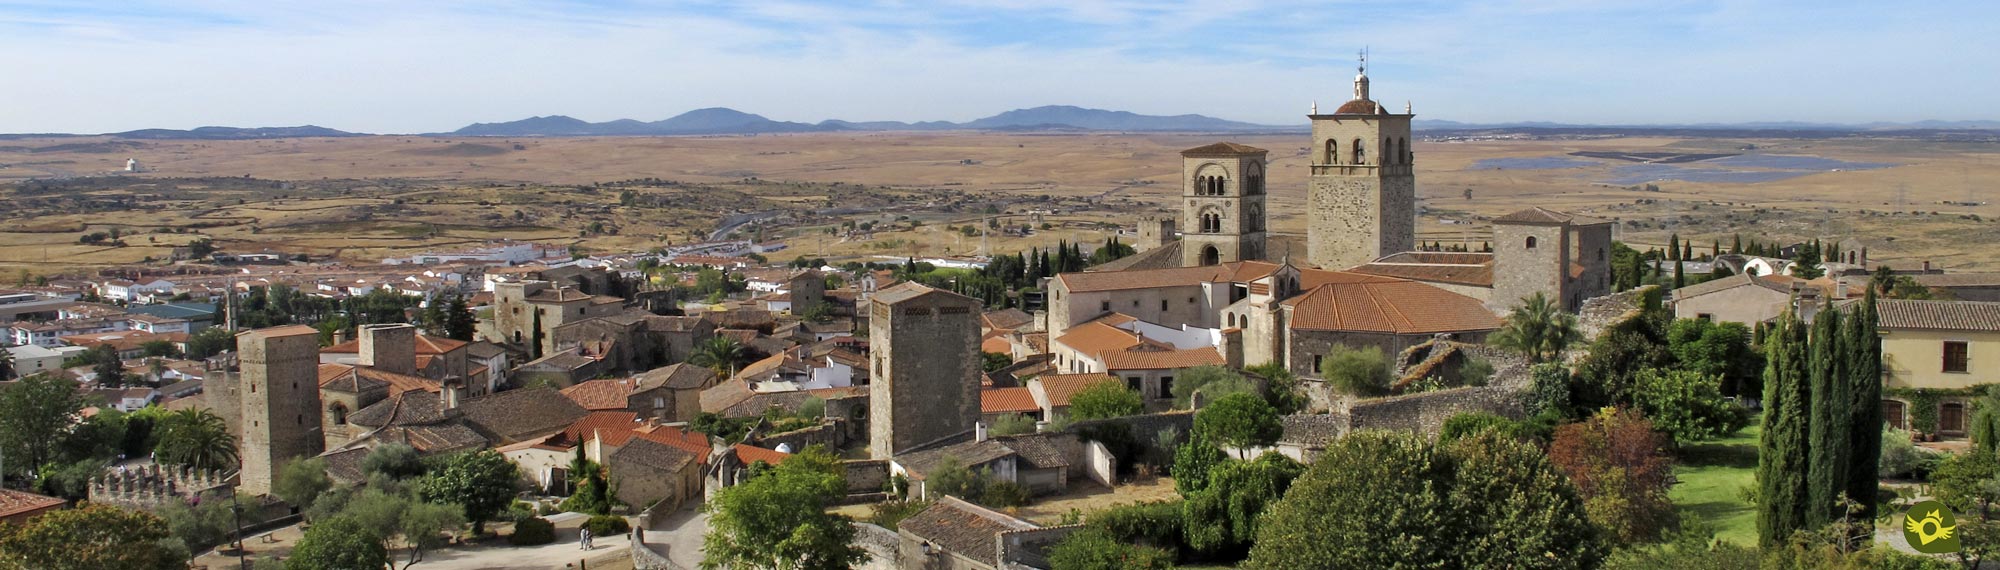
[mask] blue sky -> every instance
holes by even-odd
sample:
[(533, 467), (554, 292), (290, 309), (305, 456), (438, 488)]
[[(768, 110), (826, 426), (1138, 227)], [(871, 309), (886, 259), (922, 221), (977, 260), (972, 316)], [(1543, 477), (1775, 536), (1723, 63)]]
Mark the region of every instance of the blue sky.
[(69, 2), (0, 0), (0, 132), (102, 132), (154, 127), (318, 125), (368, 132), (428, 132), (537, 115), (564, 114), (587, 120), (660, 119), (698, 107), (726, 106), (782, 120), (968, 120), (1011, 109), (1061, 103), (1155, 114), (1193, 113), (1268, 124), (1298, 124), (1311, 101), (1332, 106), (1348, 98), (1357, 49), (1370, 47), (1375, 97), (1396, 108), (1409, 100), (1421, 118), (1474, 122), (1539, 121), (1622, 124), (1775, 121), (1839, 122), (2000, 119), (1993, 102), (2000, 87), (2000, 2), (1958, 2), (1501, 0), (1492, 2), (1215, 0), (953, 0), (672, 2), (475, 0), (333, 1), (148, 0)]

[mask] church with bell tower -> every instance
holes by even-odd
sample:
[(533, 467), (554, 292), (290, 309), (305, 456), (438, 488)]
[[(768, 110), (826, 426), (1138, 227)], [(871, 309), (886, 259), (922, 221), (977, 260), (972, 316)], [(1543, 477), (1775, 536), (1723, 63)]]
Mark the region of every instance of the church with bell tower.
[(1220, 142), (1183, 151), (1183, 205), (1181, 219), (1182, 246), (1182, 266), (1216, 265), (1229, 262), (1264, 259), (1266, 246), (1265, 205), (1266, 150), (1234, 143)]
[(1319, 112), (1316, 103), (1310, 116), (1312, 137), (1309, 163), (1307, 244), (1311, 265), (1328, 269), (1344, 269), (1365, 264), (1387, 255), (1415, 250), (1416, 193), (1410, 144), (1412, 114), (1407, 104), (1402, 114), (1393, 113), (1370, 97), (1365, 51), (1354, 84), (1353, 98), (1326, 115)]

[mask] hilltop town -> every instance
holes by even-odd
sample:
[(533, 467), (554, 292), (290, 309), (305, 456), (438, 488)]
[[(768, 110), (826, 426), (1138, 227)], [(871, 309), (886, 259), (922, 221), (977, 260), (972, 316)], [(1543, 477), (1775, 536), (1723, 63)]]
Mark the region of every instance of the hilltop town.
[[(1761, 446), (1778, 437), (1853, 452), (1794, 469), (1830, 481), (1858, 513), (1887, 513), (1921, 491), (1910, 481), (1965, 447), (1991, 448), (1995, 424), (1982, 357), (2000, 348), (2000, 275), (1869, 257), (1877, 236), (1843, 235), (1787, 243), (1745, 226), (1730, 240), (1623, 241), (1616, 208), (1533, 205), (1483, 217), (1478, 238), (1444, 240), (1436, 207), (1419, 205), (1413, 108), (1379, 102), (1364, 69), (1340, 105), (1310, 111), (1311, 128), (1276, 150), (1220, 139), (1179, 151), (1177, 190), (1161, 208), (1061, 196), (996, 208), (963, 191), (886, 189), (780, 214), (742, 208), (715, 219), (677, 219), (677, 237), (630, 236), (632, 251), (579, 248), (505, 230), (523, 211), (459, 223), (499, 227), (483, 239), (359, 260), (350, 253), (226, 247), (178, 232), (146, 236), (165, 258), (98, 268), (40, 268), (0, 294), (5, 387), (0, 387), (0, 520), (27, 525), (113, 509), (166, 521), (133, 550), (207, 567), (319, 560), (347, 547), (429, 568), (543, 567), (642, 568), (736, 567), (1058, 569), (1193, 565), (1268, 568), (1392, 561), (1406, 546), (1368, 547), (1369, 533), (1427, 532), (1442, 566), (1541, 567), (1560, 552), (1568, 567), (1646, 567), (1635, 546), (1675, 539), (1674, 529), (1707, 529), (1694, 543), (1750, 551), (1779, 531), (1813, 553), (1874, 534), (1800, 498), (1788, 527), (1756, 524), (1787, 488), (1740, 505)], [(827, 255), (825, 246), (922, 226), (904, 214), (865, 223), (835, 222), (841, 209), (952, 212), (958, 245), (947, 252), (900, 245)], [(611, 213), (655, 199), (614, 184), (593, 189), (618, 197), (585, 234), (616, 235)], [(1304, 200), (1276, 203), (1276, 155), (1289, 159)], [(795, 198), (828, 191), (826, 184), (743, 180), (731, 187), (786, 186)], [(1049, 220), (1081, 206), (1110, 220), (1058, 227)], [(1042, 235), (1061, 238), (1000, 253), (985, 242)], [(765, 236), (755, 228), (779, 217), (815, 232)], [(34, 207), (58, 210), (76, 198), (40, 188)], [(416, 202), (340, 204), (386, 217)], [(1367, 521), (1402, 500), (1416, 521)], [(630, 185), (696, 194), (707, 188), (652, 180)], [(141, 238), (111, 232), (88, 241), (110, 243)]]

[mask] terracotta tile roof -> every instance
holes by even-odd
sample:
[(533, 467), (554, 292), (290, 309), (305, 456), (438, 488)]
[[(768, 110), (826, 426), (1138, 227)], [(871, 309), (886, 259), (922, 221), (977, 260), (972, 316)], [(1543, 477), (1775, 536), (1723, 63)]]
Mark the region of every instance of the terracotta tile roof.
[(560, 444), (570, 444), (579, 443), (593, 437), (599, 429), (628, 431), (636, 426), (637, 414), (633, 412), (621, 411), (594, 411), (566, 427), (559, 435), (550, 438)]
[(780, 452), (774, 450), (743, 444), (736, 444), (733, 448), (737, 460), (746, 465), (759, 461), (763, 461), (767, 464), (775, 466), (784, 462), (791, 454)]
[(708, 413), (720, 413), (747, 400), (754, 394), (747, 382), (740, 380), (727, 380), (719, 383), (701, 392), (700, 399), (702, 411)]
[(678, 363), (671, 365), (653, 369), (640, 374), (636, 377), (642, 390), (661, 386), (674, 390), (701, 390), (713, 385), (717, 378), (716, 373), (711, 369), (684, 363)]
[(604, 439), (604, 444), (614, 446), (623, 446), (634, 438), (641, 439), (674, 447), (695, 456), (697, 462), (707, 464), (709, 460), (708, 456), (712, 448), (707, 436), (698, 432), (686, 431), (673, 426), (646, 425), (638, 428), (625, 430), (599, 430), (598, 435)]
[(1299, 330), (1358, 331), (1403, 334), (1494, 330), (1500, 327), (1501, 321), (1478, 300), (1419, 282), (1398, 280), (1393, 282), (1338, 285), (1324, 285), (1283, 303), (1292, 309), (1291, 328)]
[(948, 291), (934, 288), (915, 282), (903, 282), (879, 291), (871, 298), (872, 302), (891, 305), (930, 295), (948, 295), (961, 302), (970, 302), (971, 298)]
[(442, 389), (439, 382), (431, 379), (392, 373), (366, 367), (359, 367), (341, 364), (320, 364), (318, 370), (319, 386), (323, 389), (341, 391), (351, 393), (358, 393), (380, 387), (386, 387), (391, 396), (414, 390), (437, 393)]
[(981, 343), (981, 350), (986, 353), (1009, 354), (1012, 352), (1012, 344), (1001, 333), (986, 337)]
[(2000, 303), (1990, 302), (1882, 299), (1878, 301), (1878, 326), (1883, 329), (1914, 329), (2000, 332)]
[(1342, 115), (1367, 115), (1388, 114), (1387, 109), (1372, 100), (1362, 99), (1354, 99), (1345, 103), (1335, 110), (1333, 114)]
[(997, 436), (992, 439), (1016, 451), (1021, 459), (1026, 460), (1032, 468), (1040, 469), (1066, 467), (1070, 465), (1062, 449), (1052, 441), (1061, 435), (1052, 433), (1038, 433), (1010, 436)]
[(950, 497), (943, 497), (922, 511), (910, 516), (899, 523), (899, 528), (946, 550), (989, 565), (998, 563), (998, 536), (1001, 532), (1039, 528), (1033, 524)]
[(607, 467), (615, 473), (628, 466), (641, 470), (654, 470), (672, 473), (680, 471), (697, 460), (696, 454), (668, 445), (644, 439), (639, 439), (631, 441), (611, 454), (607, 461)]
[(865, 397), (870, 396), (870, 386), (846, 386), (840, 387), (824, 388), (805, 390), (806, 394), (825, 400), (832, 400)]
[(0, 518), (10, 517), (58, 508), (66, 503), (63, 499), (9, 489), (0, 489)]
[(986, 414), (992, 414), (1038, 412), (1040, 408), (1036, 402), (1030, 389), (1025, 387), (1013, 388), (989, 388), (981, 391), (981, 413)]
[(1219, 142), (1183, 150), (1181, 156), (1230, 156), (1267, 154), (1268, 150), (1230, 142)]
[(1534, 207), (1495, 218), (1491, 221), (1496, 223), (1513, 224), (1555, 224), (1588, 225), (1608, 223), (1608, 221), (1576, 215), (1540, 207)]
[(506, 442), (512, 442), (556, 432), (590, 413), (552, 388), (524, 388), (499, 392), (464, 400), (459, 409), (466, 421)]
[(1059, 374), (1040, 376), (1034, 380), (1040, 383), (1051, 407), (1067, 407), (1074, 394), (1089, 386), (1103, 382), (1120, 382), (1117, 378), (1104, 374)]
[(1015, 330), (1025, 327), (1033, 323), (1033, 316), (1017, 308), (1005, 309), (985, 312), (982, 316), (985, 326), (992, 329)]
[(402, 443), (410, 446), (423, 454), (442, 454), (481, 448), (490, 444), (489, 440), (474, 430), (458, 422), (427, 425), (396, 425), (374, 432), (371, 438), (377, 441)]
[(1019, 455), (1015, 450), (993, 439), (981, 441), (969, 441), (902, 454), (895, 457), (894, 461), (906, 471), (912, 479), (923, 480), (931, 473), (945, 465), (947, 459), (956, 460), (961, 467), (974, 468), (996, 460)]
[(1413, 264), (1396, 264), (1375, 262), (1354, 267), (1350, 271), (1358, 273), (1420, 281), (1455, 284), (1489, 288), (1493, 283), (1493, 270), (1491, 264), (1477, 265)]
[(607, 410), (623, 410), (628, 408), (628, 396), (633, 392), (632, 379), (597, 379), (583, 382), (560, 390), (563, 395), (585, 409), (594, 411)]
[[(466, 346), (470, 343), (453, 339), (434, 337), (420, 333), (415, 336), (415, 355), (442, 355)], [(359, 354), (360, 341), (355, 339), (321, 349), (321, 354)]]
[(1068, 347), (1076, 352), (1095, 357), (1105, 353), (1124, 350), (1143, 344), (1142, 337), (1129, 331), (1101, 322), (1088, 322), (1070, 328), (1061, 336), (1056, 339), (1055, 343)]
[(353, 412), (348, 417), (349, 423), (369, 427), (384, 427), (394, 425), (424, 425), (442, 423), (448, 419), (438, 394), (420, 391), (407, 391), (390, 397)]
[(1909, 276), (1918, 283), (1928, 287), (1983, 287), (2000, 286), (2000, 273), (1940, 273), (1936, 274), (1921, 274)]
[(1101, 355), (1107, 370), (1152, 370), (1179, 369), (1207, 365), (1221, 365), (1227, 363), (1222, 355), (1213, 347), (1203, 347), (1183, 350), (1147, 350), (1143, 349), (1109, 352)]
[(1064, 273), (1055, 277), (1072, 293), (1110, 291), (1180, 286), (1191, 286), (1215, 280), (1222, 270), (1215, 266), (1204, 266), (1146, 270)]
[(1740, 273), (1672, 290), (1672, 300), (1679, 301), (1689, 299), (1699, 296), (1746, 286), (1756, 286), (1789, 295), (1790, 285), (1785, 281), (1789, 277), (1779, 276), (1775, 279), (1756, 277)]

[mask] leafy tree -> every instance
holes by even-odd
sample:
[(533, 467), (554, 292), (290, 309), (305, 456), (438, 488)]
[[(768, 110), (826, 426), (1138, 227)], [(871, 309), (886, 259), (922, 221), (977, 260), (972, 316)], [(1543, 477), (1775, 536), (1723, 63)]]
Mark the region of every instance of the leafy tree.
[(228, 432), (228, 427), (222, 418), (207, 409), (185, 409), (169, 413), (158, 427), (159, 439), (155, 449), (156, 459), (164, 464), (192, 466), (199, 469), (222, 470), (235, 465), (238, 459), (236, 438)]
[(452, 339), (469, 342), (473, 340), (477, 324), (477, 318), (464, 297), (453, 293), (445, 302), (443, 327), (445, 336)]
[(1227, 455), (1211, 441), (1206, 432), (1196, 431), (1190, 434), (1189, 440), (1176, 449), (1175, 460), (1171, 473), (1175, 480), (1177, 491), (1184, 497), (1193, 496), (1206, 488), (1211, 470), (1216, 466), (1227, 460)]
[(143, 343), (141, 346), (145, 357), (174, 357), (179, 356), (180, 351), (172, 342), (165, 340), (154, 340)]
[(1484, 435), (1439, 445), (1415, 434), (1366, 431), (1350, 435), (1330, 447), (1258, 521), (1257, 539), (1243, 568), (1595, 568), (1607, 553), (1606, 543), (1590, 524), (1574, 488), (1533, 444)]
[(77, 425), (74, 419), (85, 405), (74, 381), (50, 375), (36, 373), (6, 387), (0, 387), (0, 454), (9, 459), (4, 465), (13, 473), (23, 473), (48, 463), (58, 457), (62, 446)]
[(1880, 406), (1882, 357), (1877, 327), (1876, 298), (1871, 289), (1856, 308), (1851, 318), (1846, 319), (1848, 392), (1851, 412), (1849, 438), (1845, 445), (1852, 455), (1850, 473), (1846, 488), (1847, 497), (1860, 505), (1859, 518), (1870, 519), (1877, 517), (1877, 500), (1881, 451), (1883, 447), (1883, 432), (1878, 428), (1884, 425)]
[(291, 505), (303, 508), (311, 506), (318, 497), (334, 485), (326, 473), (326, 461), (321, 458), (311, 458), (291, 461), (281, 468), (276, 479), (272, 483), (272, 493)]
[(851, 543), (856, 530), (845, 517), (824, 512), (825, 506), (845, 493), (845, 485), (836, 458), (819, 446), (813, 446), (774, 468), (743, 483), (720, 490), (703, 508), (710, 516), (710, 529), (704, 540), (702, 569), (734, 568), (803, 570), (846, 569), (866, 558), (866, 552)]
[(955, 496), (974, 501), (983, 493), (988, 482), (988, 474), (970, 469), (957, 456), (945, 456), (926, 478), (926, 497)]
[(710, 368), (723, 378), (734, 376), (738, 366), (748, 357), (747, 349), (731, 338), (716, 336), (704, 341), (696, 346), (688, 361), (692, 364)]
[(1527, 396), (1526, 411), (1531, 415), (1540, 415), (1546, 413), (1552, 413), (1568, 416), (1572, 407), (1571, 396), (1572, 373), (1560, 363), (1541, 363), (1530, 367), (1530, 385)]
[(423, 502), (416, 502), (409, 505), (397, 523), (397, 529), (409, 551), (409, 557), (404, 565), (405, 569), (423, 560), (425, 551), (442, 547), (447, 544), (446, 534), (455, 532), (465, 524), (463, 510), (454, 506)]
[(1673, 358), (1660, 337), (1652, 319), (1642, 317), (1624, 322), (1601, 335), (1578, 364), (1571, 388), (1572, 413), (1590, 413), (1599, 408), (1630, 403), (1641, 371), (1671, 367)]
[(285, 562), (285, 570), (373, 570), (382, 568), (389, 564), (388, 551), (383, 545), (382, 533), (349, 517), (336, 517), (310, 526)]
[(1237, 393), (1223, 397), (1196, 413), (1192, 431), (1205, 435), (1205, 439), (1239, 450), (1239, 454), (1246, 453), (1247, 448), (1271, 446), (1282, 434), (1283, 427), (1276, 410), (1257, 395), (1245, 393)]
[(362, 459), (361, 467), (364, 474), (381, 474), (395, 480), (403, 480), (423, 475), (427, 471), (422, 458), (413, 447), (400, 443), (388, 443), (370, 450)]
[(1722, 379), (1722, 393), (1731, 396), (1750, 396), (1761, 392), (1760, 377), (1763, 366), (1762, 355), (1751, 347), (1751, 330), (1741, 323), (1708, 321), (1699, 319), (1681, 319), (1671, 322), (1667, 331), (1668, 348), (1681, 368), (1717, 376)]
[(1071, 419), (1080, 420), (1120, 417), (1143, 413), (1143, 402), (1139, 394), (1117, 381), (1108, 379), (1088, 386), (1073, 394), (1068, 414)]
[(157, 516), (143, 511), (127, 510), (100, 504), (85, 504), (81, 508), (45, 513), (22, 526), (0, 525), (0, 568), (26, 570), (179, 570), (187, 567), (187, 552), (167, 547), (170, 536), (166, 522)]
[(1763, 427), (1759, 446), (1758, 491), (1756, 506), (1761, 543), (1767, 546), (1779, 545), (1796, 531), (1805, 529), (1808, 493), (1806, 479), (1809, 434), (1810, 382), (1808, 371), (1805, 329), (1796, 316), (1788, 311), (1778, 321), (1775, 330), (1766, 338), (1766, 364)]
[(1633, 404), (1649, 418), (1654, 427), (1672, 436), (1676, 442), (1687, 443), (1725, 437), (1747, 426), (1751, 418), (1751, 411), (1726, 398), (1721, 391), (1721, 379), (1716, 376), (1688, 370), (1647, 369), (1639, 371), (1632, 397)]
[(1071, 534), (1060, 541), (1050, 550), (1048, 558), (1051, 570), (1159, 570), (1173, 567), (1173, 553), (1161, 548), (1126, 544), (1101, 529), (1086, 528)]
[(1356, 396), (1374, 396), (1387, 393), (1392, 374), (1389, 360), (1379, 347), (1353, 348), (1343, 345), (1335, 345), (1322, 360), (1320, 373), (1337, 391)]
[(982, 370), (985, 372), (992, 372), (1004, 368), (1013, 364), (1013, 360), (1010, 354), (999, 353), (982, 352)]
[(1544, 294), (1538, 292), (1523, 300), (1506, 318), (1502, 328), (1489, 336), (1489, 344), (1524, 354), (1532, 363), (1554, 360), (1571, 344), (1582, 339), (1575, 315), (1564, 312)]
[(513, 502), (518, 482), (518, 468), (497, 451), (489, 449), (457, 454), (443, 460), (438, 469), (428, 475), (419, 487), (420, 496), (427, 501), (456, 504), (462, 507), (466, 519), (472, 523), (474, 535), (484, 534), (484, 523)]
[(1588, 420), (1558, 427), (1549, 449), (1549, 458), (1576, 486), (1591, 520), (1621, 542), (1629, 543), (1650, 541), (1674, 524), (1674, 506), (1667, 496), (1672, 484), (1672, 458), (1664, 451), (1669, 441), (1653, 431), (1653, 424), (1637, 411), (1607, 408)]
[(1209, 482), (1205, 490), (1190, 497), (1183, 503), (1184, 530), (1189, 546), (1197, 550), (1210, 552), (1247, 546), (1256, 536), (1258, 519), (1269, 505), (1279, 502), (1294, 479), (1306, 470), (1304, 466), (1276, 452), (1268, 452), (1255, 460), (1226, 462), (1209, 471)]
[(1845, 368), (1848, 361), (1844, 344), (1841, 311), (1821, 310), (1814, 320), (1810, 342), (1811, 389), (1808, 457), (1806, 526), (1810, 529), (1820, 528), (1837, 518), (1834, 509), (1848, 489), (1850, 461), (1849, 451), (1853, 401), (1848, 393), (1850, 386)]
[(1281, 414), (1291, 414), (1298, 413), (1308, 408), (1310, 404), (1309, 399), (1298, 390), (1298, 377), (1281, 362), (1269, 362), (1261, 365), (1247, 367), (1245, 371), (1263, 377), (1266, 381), (1265, 395), (1274, 408), (1278, 409)]
[(103, 344), (89, 350), (96, 354), (92, 369), (95, 383), (103, 387), (116, 388), (124, 385), (126, 377), (122, 360), (118, 356), (117, 350), (107, 344)]
[(1241, 374), (1227, 367), (1212, 365), (1204, 365), (1183, 370), (1175, 380), (1171, 388), (1176, 408), (1186, 409), (1191, 407), (1193, 395), (1197, 392), (1204, 394), (1207, 401), (1212, 402), (1227, 395), (1241, 393), (1256, 393), (1256, 386)]

